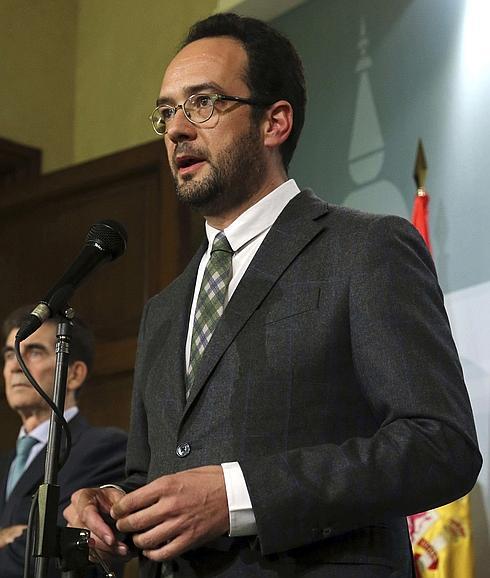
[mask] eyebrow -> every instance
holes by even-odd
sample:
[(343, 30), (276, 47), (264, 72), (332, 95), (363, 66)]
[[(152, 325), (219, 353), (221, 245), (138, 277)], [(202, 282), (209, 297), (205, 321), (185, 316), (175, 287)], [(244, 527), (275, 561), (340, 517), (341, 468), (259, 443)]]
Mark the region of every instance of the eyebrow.
[[(223, 93), (223, 88), (217, 84), (212, 82), (202, 83), (188, 86), (183, 88), (183, 92), (187, 97), (198, 93), (210, 91), (219, 93)], [(157, 106), (165, 104), (171, 104), (175, 102), (173, 98), (162, 96), (157, 99), (156, 104)]]
[(1, 350), (1, 355), (2, 359), (4, 357), (6, 353), (15, 351), (13, 350), (15, 349), (11, 346), (3, 346)]
[[(39, 343), (30, 343), (25, 346), (25, 352), (27, 351), (31, 351), (37, 349), (41, 350), (47, 353), (49, 352), (48, 348), (43, 344)], [(1, 351), (2, 358), (3, 357), (4, 357), (6, 353), (14, 352), (14, 347), (10, 346), (4, 346)]]
[(41, 343), (30, 343), (25, 346), (25, 350), (29, 350), (38, 349), (42, 350), (46, 352), (49, 352), (49, 348), (45, 345)]

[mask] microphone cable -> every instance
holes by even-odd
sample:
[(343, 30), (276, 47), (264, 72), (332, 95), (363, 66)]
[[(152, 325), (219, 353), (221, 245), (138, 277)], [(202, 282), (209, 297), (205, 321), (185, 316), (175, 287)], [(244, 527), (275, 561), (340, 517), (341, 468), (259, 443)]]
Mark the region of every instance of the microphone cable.
[(20, 341), (16, 339), (14, 346), (17, 360), (24, 374), (30, 383), (37, 392), (49, 406), (53, 412), (55, 418), (62, 428), (66, 438), (66, 446), (59, 460), (58, 467), (59, 472), (64, 465), (71, 450), (72, 441), (71, 438), (71, 433), (68, 424), (65, 419), (61, 410), (57, 407), (53, 401), (39, 385), (30, 372), (20, 352)]
[[(70, 429), (62, 413), (52, 400), (39, 385), (30, 372), (22, 356), (20, 349), (20, 341), (16, 339), (14, 345), (17, 360), (24, 374), (32, 386), (53, 411), (54, 417), (61, 427), (66, 439), (66, 445), (60, 457), (58, 464), (58, 473), (62, 468), (66, 462), (70, 453), (72, 442)], [(23, 578), (31, 578), (31, 571), (32, 547), (34, 543), (35, 529), (36, 531), (39, 522), (38, 509), (37, 511), (38, 501), (38, 490), (36, 490), (31, 503), (28, 520), (28, 526), (26, 538), (26, 546), (24, 556), (24, 567)]]

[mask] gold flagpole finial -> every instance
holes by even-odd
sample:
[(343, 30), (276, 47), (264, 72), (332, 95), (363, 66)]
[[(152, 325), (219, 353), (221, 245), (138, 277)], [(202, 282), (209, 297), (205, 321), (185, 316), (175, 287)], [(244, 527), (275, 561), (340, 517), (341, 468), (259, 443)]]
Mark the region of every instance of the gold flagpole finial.
[(418, 144), (415, 164), (414, 169), (414, 178), (417, 188), (417, 193), (420, 197), (426, 195), (425, 188), (425, 183), (427, 172), (427, 164), (423, 145), (421, 139), (419, 139)]

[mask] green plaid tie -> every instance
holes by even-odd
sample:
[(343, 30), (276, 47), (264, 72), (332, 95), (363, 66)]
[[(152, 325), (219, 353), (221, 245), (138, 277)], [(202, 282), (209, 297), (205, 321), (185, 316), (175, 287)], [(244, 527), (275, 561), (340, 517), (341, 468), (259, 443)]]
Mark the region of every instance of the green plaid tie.
[(220, 232), (216, 235), (211, 252), (210, 258), (205, 270), (196, 305), (191, 343), (189, 366), (187, 372), (187, 378), (186, 397), (188, 397), (196, 375), (197, 367), (210, 340), (218, 322), (224, 310), (224, 305), (228, 287), (232, 274), (232, 261), (233, 251), (224, 233)]

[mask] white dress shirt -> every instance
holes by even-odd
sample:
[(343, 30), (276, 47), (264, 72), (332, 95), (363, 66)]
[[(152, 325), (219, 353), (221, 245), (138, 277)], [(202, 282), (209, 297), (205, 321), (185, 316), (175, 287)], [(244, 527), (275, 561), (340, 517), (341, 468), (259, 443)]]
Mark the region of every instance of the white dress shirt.
[[(232, 264), (232, 275), (225, 300), (226, 306), (256, 253), (270, 229), (285, 207), (300, 191), (294, 180), (290, 179), (274, 190), (244, 212), (223, 231), (233, 251)], [(222, 463), (225, 482), (230, 520), (230, 528), (229, 535), (233, 537), (256, 534), (256, 525), (250, 498), (239, 462)], [(196, 303), (206, 266), (210, 258), (211, 251), (215, 237), (220, 231), (212, 227), (206, 222), (206, 233), (208, 240), (208, 248), (202, 258), (198, 270), (189, 321), (186, 345), (186, 366), (188, 369), (190, 356), (191, 340)]]
[[(27, 459), (24, 471), (26, 470), (35, 458), (42, 450), (46, 445), (48, 441), (49, 427), (50, 420), (47, 419), (28, 433), (27, 433), (22, 425), (18, 437), (18, 439), (27, 435), (37, 440), (37, 442), (32, 448)], [(68, 423), (79, 411), (78, 407), (75, 406), (68, 409), (64, 412), (64, 418)]]

